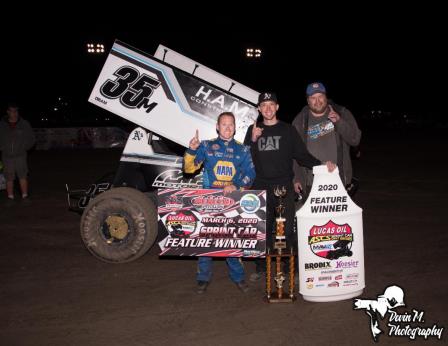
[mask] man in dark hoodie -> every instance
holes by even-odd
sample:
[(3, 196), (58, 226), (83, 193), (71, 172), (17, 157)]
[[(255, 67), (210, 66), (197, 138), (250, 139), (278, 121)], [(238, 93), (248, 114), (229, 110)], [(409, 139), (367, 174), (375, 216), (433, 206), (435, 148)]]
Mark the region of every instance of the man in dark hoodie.
[(6, 181), (6, 188), (9, 201), (14, 200), (14, 181), (16, 174), (19, 180), (23, 200), (28, 199), (28, 183), (27, 176), (28, 172), (27, 161), (27, 151), (35, 144), (35, 136), (30, 124), (26, 120), (21, 118), (19, 114), (19, 109), (16, 104), (10, 103), (7, 108), (5, 117), (0, 122), (0, 149), (2, 153), (2, 159), (4, 166), (4, 173)]
[[(359, 145), (361, 136), (361, 132), (351, 112), (346, 108), (333, 103), (327, 99), (326, 88), (322, 83), (316, 82), (308, 85), (306, 91), (308, 105), (303, 108), (293, 121), (293, 125), (296, 129), (308, 150), (313, 156), (322, 161), (331, 161), (337, 163), (341, 179), (345, 186), (349, 185), (352, 181), (352, 165), (350, 157), (350, 147)], [(294, 162), (294, 187), (297, 193), (301, 192), (308, 196), (313, 180), (313, 172), (307, 167)]]

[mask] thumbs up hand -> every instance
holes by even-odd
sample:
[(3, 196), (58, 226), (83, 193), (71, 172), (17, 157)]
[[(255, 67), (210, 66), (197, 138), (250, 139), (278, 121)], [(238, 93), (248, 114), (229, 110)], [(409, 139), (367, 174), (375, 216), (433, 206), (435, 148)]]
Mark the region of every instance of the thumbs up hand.
[(255, 118), (252, 130), (252, 137), (251, 135), (252, 142), (256, 142), (261, 135), (263, 130), (263, 128), (257, 127), (257, 122)]
[(328, 115), (328, 119), (334, 123), (335, 123), (340, 120), (340, 115), (335, 111), (331, 105), (329, 105), (329, 109), (330, 111)]

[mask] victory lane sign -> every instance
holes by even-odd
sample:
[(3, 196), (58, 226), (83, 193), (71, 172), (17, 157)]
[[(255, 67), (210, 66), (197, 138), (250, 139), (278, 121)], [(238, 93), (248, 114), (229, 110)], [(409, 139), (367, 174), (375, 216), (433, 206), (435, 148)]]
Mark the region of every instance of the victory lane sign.
[(202, 189), (158, 189), (158, 212), (161, 224), (166, 232), (166, 236), (159, 244), (161, 251), (160, 256), (199, 256), (222, 257), (264, 257), (266, 244), (266, 192), (257, 190), (236, 191), (224, 196), (222, 190)]

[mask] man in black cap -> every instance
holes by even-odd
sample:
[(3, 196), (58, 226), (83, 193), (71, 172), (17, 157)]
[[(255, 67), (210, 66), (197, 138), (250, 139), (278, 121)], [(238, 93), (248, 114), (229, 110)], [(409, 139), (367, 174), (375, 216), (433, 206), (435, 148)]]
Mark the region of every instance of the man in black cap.
[[(287, 245), (297, 248), (297, 242), (294, 236), (294, 216), (295, 212), (293, 178), (293, 158), (302, 166), (311, 168), (322, 163), (308, 152), (296, 129), (291, 125), (279, 120), (276, 115), (279, 107), (275, 93), (267, 92), (259, 94), (258, 109), (263, 118), (262, 122), (251, 125), (246, 134), (244, 144), (250, 146), (252, 157), (256, 172), (256, 177), (251, 189), (267, 191), (266, 240), (267, 249), (272, 247), (272, 234), (275, 230), (275, 208), (279, 203), (273, 191), (277, 187), (285, 186), (287, 192), (284, 198), (285, 206), (285, 233)], [(250, 281), (258, 281), (266, 270), (264, 260), (256, 260), (256, 272), (250, 276)], [(325, 162), (330, 172), (334, 170), (336, 166), (331, 162)]]
[[(307, 104), (295, 118), (292, 124), (295, 127), (310, 153), (317, 158), (323, 161), (329, 160), (337, 164), (342, 182), (346, 185), (349, 193), (349, 188), (352, 181), (352, 165), (350, 155), (350, 146), (355, 147), (360, 144), (361, 132), (351, 112), (346, 108), (336, 104), (327, 99), (327, 92), (325, 86), (319, 82), (309, 83), (306, 90)], [(309, 194), (313, 179), (312, 170), (300, 164), (294, 164), (294, 185), (297, 192), (301, 190), (305, 195)]]

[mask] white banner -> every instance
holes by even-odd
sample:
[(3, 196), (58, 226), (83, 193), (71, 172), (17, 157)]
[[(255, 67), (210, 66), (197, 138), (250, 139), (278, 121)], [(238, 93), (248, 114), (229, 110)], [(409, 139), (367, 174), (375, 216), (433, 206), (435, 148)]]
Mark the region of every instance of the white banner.
[(296, 214), (298, 222), (299, 279), (300, 292), (305, 300), (323, 302), (347, 299), (360, 295), (365, 287), (364, 272), (364, 257), (362, 211), (349, 197), (339, 176), (338, 168), (333, 173), (329, 173), (326, 166), (318, 166), (313, 168), (314, 180), (311, 192), (303, 207)]

